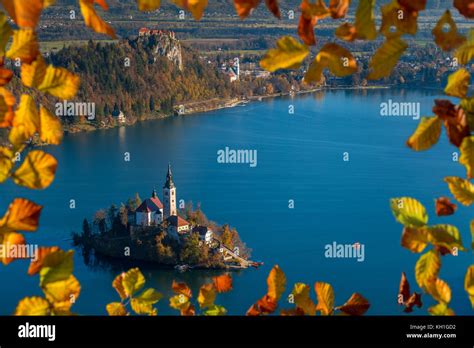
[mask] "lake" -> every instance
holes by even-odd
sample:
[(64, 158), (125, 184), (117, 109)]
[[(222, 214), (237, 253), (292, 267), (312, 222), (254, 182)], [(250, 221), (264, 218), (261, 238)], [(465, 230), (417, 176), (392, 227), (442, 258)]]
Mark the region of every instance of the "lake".
[[(251, 259), (265, 262), (264, 267), (234, 273), (234, 291), (218, 295), (216, 303), (225, 306), (231, 314), (242, 314), (266, 292), (266, 277), (274, 264), (278, 264), (287, 274), (289, 292), (295, 282), (307, 282), (312, 288), (316, 281), (330, 282), (334, 288), (337, 306), (343, 304), (353, 292), (360, 292), (372, 304), (368, 315), (403, 314), (396, 302), (401, 272), (405, 271), (413, 289), (417, 290), (413, 271), (418, 257), (400, 246), (402, 226), (396, 222), (390, 210), (389, 198), (409, 196), (419, 199), (427, 208), (431, 224), (450, 223), (459, 227), (466, 247), (470, 245), (469, 221), (474, 215), (461, 205), (454, 216), (437, 218), (434, 209), (434, 198), (451, 195), (442, 178), (446, 176), (465, 176), (465, 169), (451, 158), (455, 150), (443, 136), (439, 144), (428, 152), (416, 153), (404, 145), (419, 122), (411, 117), (381, 117), (381, 102), (420, 102), (422, 115), (429, 115), (437, 92), (394, 90), (340, 90), (321, 93), (251, 102), (247, 105), (198, 115), (174, 117), (162, 120), (144, 122), (131, 127), (65, 136), (62, 146), (47, 148), (59, 161), (56, 179), (46, 191), (35, 192), (17, 187), (10, 182), (0, 186), (0, 209), (5, 210), (13, 197), (25, 197), (45, 206), (38, 232), (27, 234), (27, 242), (71, 248), (70, 233), (81, 229), (83, 219), (92, 217), (96, 210), (124, 202), (138, 192), (143, 200), (157, 187), (160, 198), (168, 163), (172, 165), (178, 198), (200, 204), (207, 216), (220, 224), (228, 223), (237, 228), (241, 237), (253, 251)], [(82, 284), (82, 292), (72, 310), (80, 314), (106, 314), (105, 305), (119, 299), (111, 284), (115, 276), (126, 269), (124, 265), (87, 262), (77, 250), (74, 274)], [(25, 261), (15, 261), (7, 267), (0, 267), (0, 315), (11, 314), (22, 297), (41, 294), (38, 277), (29, 277), (26, 273), (29, 264)], [(474, 259), (471, 252), (457, 256), (445, 256), (440, 277), (449, 283), (453, 292), (452, 307), (457, 314), (472, 314), (468, 297), (463, 288), (465, 272)], [(170, 296), (172, 279), (189, 282), (196, 297), (199, 287), (220, 272), (206, 271), (179, 272), (144, 267), (147, 284)], [(257, 150), (258, 165), (218, 163), (217, 152), (226, 148)], [(363, 244), (365, 253), (363, 263), (353, 258), (325, 258), (325, 245), (334, 244)], [(157, 306), (159, 314), (177, 314), (164, 298)], [(414, 313), (425, 314), (433, 301), (424, 296), (424, 307)], [(70, 209), (69, 201), (76, 200), (76, 209)], [(126, 151), (130, 154), (130, 162), (123, 161)], [(289, 105), (294, 105), (294, 114), (289, 114)], [(289, 209), (291, 199), (295, 208)]]

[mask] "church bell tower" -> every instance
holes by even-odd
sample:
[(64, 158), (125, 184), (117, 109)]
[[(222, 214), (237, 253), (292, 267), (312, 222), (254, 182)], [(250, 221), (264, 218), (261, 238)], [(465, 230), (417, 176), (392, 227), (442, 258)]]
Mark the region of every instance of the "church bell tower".
[(171, 216), (177, 216), (176, 203), (176, 189), (172, 177), (171, 166), (169, 163), (165, 184), (163, 188), (163, 214), (164, 220)]

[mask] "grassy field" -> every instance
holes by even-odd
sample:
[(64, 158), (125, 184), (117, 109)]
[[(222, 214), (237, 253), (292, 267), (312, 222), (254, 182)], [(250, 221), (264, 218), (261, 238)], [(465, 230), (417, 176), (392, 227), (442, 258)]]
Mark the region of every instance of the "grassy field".
[[(54, 52), (58, 51), (64, 47), (75, 46), (79, 46), (86, 45), (88, 41), (89, 40), (69, 40), (67, 41), (44, 41), (39, 43), (40, 47), (40, 51), (44, 54), (50, 52)], [(115, 40), (100, 40), (100, 42), (105, 43), (111, 43), (117, 41)]]

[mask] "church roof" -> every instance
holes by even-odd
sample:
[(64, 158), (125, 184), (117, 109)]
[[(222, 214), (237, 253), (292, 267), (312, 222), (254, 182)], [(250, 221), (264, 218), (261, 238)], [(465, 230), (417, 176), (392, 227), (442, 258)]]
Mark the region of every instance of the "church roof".
[(174, 215), (175, 216), (170, 216), (167, 220), (169, 224), (175, 227), (180, 227), (184, 226), (189, 225), (189, 222), (182, 218), (178, 216)]
[(136, 212), (155, 212), (161, 209), (163, 209), (163, 205), (162, 204), (157, 197), (155, 198), (148, 198), (144, 200), (136, 210)]
[(169, 163), (168, 170), (166, 178), (166, 181), (164, 187), (165, 188), (170, 189), (175, 187), (172, 177), (171, 166)]

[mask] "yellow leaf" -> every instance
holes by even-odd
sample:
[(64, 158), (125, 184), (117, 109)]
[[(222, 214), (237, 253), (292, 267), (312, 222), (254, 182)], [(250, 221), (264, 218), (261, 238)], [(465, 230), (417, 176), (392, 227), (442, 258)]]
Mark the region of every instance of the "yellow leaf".
[(162, 294), (151, 288), (150, 288), (143, 291), (139, 296), (132, 298), (131, 302), (131, 306), (135, 313), (140, 314), (149, 314), (151, 315), (154, 311), (153, 305), (159, 301), (162, 297)]
[(204, 312), (205, 317), (206, 316), (221, 316), (226, 315), (227, 311), (224, 307), (218, 305), (214, 305), (210, 307)]
[(12, 144), (17, 145), (21, 144), (32, 137), (40, 128), (40, 118), (33, 97), (29, 95), (23, 94), (21, 98), (19, 106), (15, 113), (15, 116), (13, 120), (13, 128), (10, 134), (9, 139)]
[(15, 315), (20, 316), (43, 316), (50, 315), (50, 306), (48, 302), (44, 298), (38, 297), (26, 297), (19, 302), (15, 311)]
[(451, 250), (455, 248), (459, 250), (464, 250), (464, 248), (459, 230), (455, 226), (449, 225), (440, 225), (431, 226), (426, 228), (429, 232), (427, 236), (430, 243), (436, 246), (445, 248)]
[[(18, 247), (25, 244), (25, 239), (22, 234), (11, 232), (0, 234), (0, 243), (5, 249), (3, 250), (11, 250), (12, 247), (18, 249)], [(14, 255), (10, 255), (5, 253), (0, 253), (0, 258), (3, 264), (6, 265), (17, 259), (21, 259), (22, 255), (18, 254), (14, 257)]]
[(206, 284), (202, 286), (201, 286), (198, 297), (198, 302), (201, 308), (211, 307), (214, 303), (216, 296), (216, 292), (215, 292), (213, 284)]
[(145, 283), (145, 279), (143, 275), (139, 269), (137, 268), (133, 268), (135, 269), (131, 269), (124, 274), (122, 280), (123, 287), (125, 291), (125, 292), (128, 296), (132, 296), (143, 287)]
[(41, 91), (46, 92), (56, 97), (63, 99), (69, 99), (73, 98), (76, 94), (79, 87), (80, 79), (78, 76), (61, 67), (53, 67), (52, 65), (48, 65), (45, 76), (41, 84), (37, 88)]
[(192, 293), (190, 288), (184, 283), (179, 283), (175, 281), (173, 281), (172, 286), (172, 290), (177, 294), (182, 294), (190, 298), (192, 297)]
[(391, 73), (393, 69), (396, 65), (400, 57), (408, 47), (407, 43), (401, 39), (397, 37), (389, 39), (377, 50), (369, 64), (369, 66), (372, 70), (367, 78), (371, 80), (376, 80), (384, 77), (388, 77)]
[[(453, 19), (449, 10), (447, 10), (440, 19), (435, 27), (432, 32), (436, 43), (442, 50), (446, 51), (450, 51), (458, 47), (463, 44), (466, 40), (466, 38), (458, 33), (456, 24)], [(449, 31), (445, 32), (446, 26), (449, 26)]]
[(12, 169), (13, 165), (13, 153), (10, 149), (6, 147), (0, 146), (0, 183), (2, 183), (7, 179), (9, 178), (11, 169)]
[(57, 162), (54, 157), (42, 151), (34, 150), (29, 152), (23, 163), (21, 165), (14, 173), (12, 177), (14, 182), (18, 185), (24, 186), (33, 189), (45, 189), (51, 184), (54, 179), (57, 166)]
[(415, 35), (417, 31), (417, 25), (418, 11), (409, 11), (400, 5), (397, 0), (393, 0), (393, 2), (382, 7), (382, 24), (380, 30), (387, 38), (394, 38), (398, 37), (403, 34), (408, 34)]
[(71, 250), (67, 252), (59, 249), (46, 255), (43, 260), (42, 267), (40, 271), (40, 285), (43, 287), (50, 283), (69, 279), (72, 273), (73, 269), (73, 259), (74, 251)]
[(470, 179), (474, 178), (474, 136), (470, 136), (464, 138), (460, 147), (461, 157), (460, 155), (459, 162), (466, 167), (467, 171), (467, 175), (468, 179)]
[(128, 296), (123, 286), (123, 282), (122, 281), (125, 274), (126, 273), (122, 273), (115, 278), (112, 283), (113, 288), (115, 288), (119, 295), (121, 299), (122, 300), (126, 299)]
[(465, 98), (467, 94), (468, 89), (471, 78), (470, 73), (466, 69), (462, 68), (457, 71), (449, 76), (447, 85), (444, 92), (448, 95), (460, 98)]
[(16, 198), (10, 205), (4, 217), (0, 221), (0, 233), (18, 231), (36, 231), (38, 225), (41, 212), (43, 207), (32, 202), (28, 200), (20, 198)]
[(10, 26), (9, 26), (7, 17), (4, 13), (0, 13), (0, 56), (3, 56), (5, 53), (6, 46), (9, 40), (13, 33), (13, 31)]
[(438, 277), (441, 265), (441, 261), (440, 257), (438, 253), (432, 250), (422, 255), (419, 259), (416, 264), (415, 270), (415, 274), (416, 280), (420, 288), (426, 289), (427, 284), (436, 280)]
[(70, 314), (70, 308), (76, 301), (79, 296), (81, 289), (81, 287), (77, 279), (71, 274), (68, 279), (47, 283), (43, 286), (43, 290), (47, 299), (52, 305), (56, 315), (57, 314), (67, 315)]
[(437, 143), (440, 137), (442, 125), (442, 120), (435, 116), (436, 117), (422, 117), (422, 118), (416, 130), (407, 142), (407, 146), (411, 148), (416, 151), (422, 151), (426, 150), (430, 148)]
[(336, 308), (336, 309), (341, 311), (346, 314), (353, 316), (360, 316), (367, 312), (367, 311), (370, 307), (370, 303), (361, 295), (355, 292), (345, 304), (341, 306)]
[(91, 27), (96, 33), (106, 34), (110, 36), (114, 39), (117, 39), (114, 31), (96, 12), (94, 8), (94, 0), (79, 0), (81, 12), (84, 18), (84, 23), (85, 21), (86, 26)]
[(471, 205), (474, 201), (474, 185), (470, 181), (457, 177), (447, 177), (443, 180), (448, 183), (449, 188), (454, 197), (462, 204), (466, 206)]
[(451, 290), (448, 284), (444, 281), (438, 278), (433, 281), (426, 284), (426, 289), (427, 293), (431, 295), (437, 302), (439, 302), (447, 304), (451, 301)]
[(170, 307), (181, 311), (185, 311), (189, 308), (191, 304), (189, 301), (189, 297), (186, 296), (182, 294), (178, 294), (170, 298)]
[(468, 64), (474, 57), (474, 29), (471, 29), (468, 35), (467, 41), (466, 41), (459, 47), (455, 53), (455, 56), (460, 64)]
[(460, 107), (462, 108), (466, 115), (468, 126), (469, 124), (469, 129), (474, 129), (474, 98), (463, 98), (460, 103)]
[(315, 315), (316, 311), (316, 307), (315, 303), (311, 300), (310, 295), (310, 287), (303, 283), (296, 283), (293, 289), (292, 294), (294, 298), (294, 302), (297, 307), (304, 311), (305, 315)]
[(331, 285), (327, 283), (319, 282), (315, 282), (315, 290), (317, 295), (318, 303), (316, 309), (320, 311), (322, 315), (332, 315), (334, 310), (334, 306), (335, 298), (334, 291)]
[(160, 0), (137, 0), (139, 10), (142, 11), (153, 11), (159, 8), (160, 8)]
[(471, 304), (474, 310), (474, 265), (471, 265), (468, 269), (465, 278), (464, 286), (466, 291), (468, 294)]
[(322, 47), (320, 51), (310, 66), (304, 78), (306, 82), (320, 82), (322, 79), (322, 73), (325, 68), (327, 68), (335, 75), (341, 77), (349, 75), (357, 71), (357, 62), (351, 53), (346, 49), (334, 43), (328, 43)]
[(455, 314), (453, 310), (449, 308), (448, 307), (446, 303), (438, 303), (438, 304), (429, 308), (428, 311), (431, 315), (436, 316), (454, 316)]
[(391, 209), (397, 221), (407, 227), (422, 227), (427, 224), (428, 220), (428, 216), (425, 208), (419, 201), (413, 198), (407, 197), (400, 198), (391, 199)]
[(405, 227), (403, 230), (401, 245), (407, 249), (415, 253), (419, 253), (423, 251), (427, 245), (429, 241), (429, 231), (424, 228), (417, 228)]
[(273, 72), (280, 69), (296, 69), (300, 67), (303, 61), (309, 55), (309, 50), (307, 46), (300, 43), (295, 39), (288, 36), (280, 38), (277, 42), (277, 47), (269, 50), (260, 62), (260, 66), (264, 69)]
[(278, 265), (275, 265), (270, 272), (267, 280), (267, 284), (268, 288), (267, 295), (276, 302), (279, 300), (285, 290), (286, 284), (286, 277), (283, 271), (279, 267)]
[(43, 7), (43, 0), (30, 0), (26, 1), (20, 0), (1, 0), (1, 2), (8, 13), (19, 27), (26, 28), (34, 28), (37, 26)]
[(118, 302), (114, 302), (107, 304), (106, 309), (109, 316), (124, 316), (128, 315), (128, 314), (125, 307), (122, 303)]
[(21, 29), (19, 30), (15, 30), (13, 34), (13, 42), (6, 54), (7, 57), (13, 60), (20, 59), (21, 63), (29, 64), (35, 60), (39, 54), (39, 46), (37, 41), (37, 37), (35, 31), (31, 29)]
[(202, 18), (204, 11), (208, 4), (208, 0), (172, 0), (172, 2), (176, 4), (179, 7), (187, 10), (191, 12), (195, 20), (199, 20)]
[(45, 78), (47, 65), (42, 57), (38, 55), (38, 58), (30, 64), (24, 63), (21, 67), (21, 76), (22, 82), (26, 87), (30, 87), (37, 88)]
[(62, 125), (60, 121), (57, 117), (52, 115), (45, 107), (41, 106), (40, 109), (40, 140), (48, 144), (59, 145), (63, 138), (63, 129)]
[(363, 1), (360, 1), (356, 12), (355, 19), (355, 27), (357, 34), (357, 38), (367, 40), (373, 40), (377, 37), (377, 33), (375, 21), (374, 10), (376, 0), (367, 0)]

